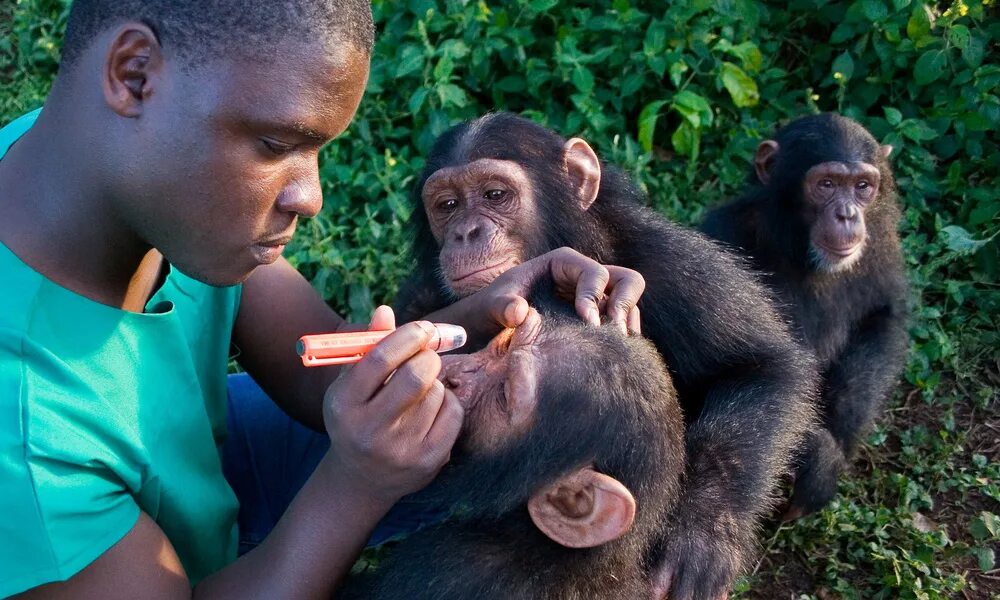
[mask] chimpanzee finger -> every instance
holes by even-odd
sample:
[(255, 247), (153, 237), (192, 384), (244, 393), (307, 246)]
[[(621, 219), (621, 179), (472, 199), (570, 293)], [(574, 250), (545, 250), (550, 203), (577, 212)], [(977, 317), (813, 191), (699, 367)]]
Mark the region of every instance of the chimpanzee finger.
[(641, 335), (641, 317), (639, 307), (635, 306), (628, 312), (627, 322), (628, 332), (637, 335)]
[(574, 305), (579, 316), (594, 325), (600, 325), (600, 302), (603, 298), (610, 279), (608, 269), (591, 259), (569, 248), (562, 248), (551, 253), (550, 271), (556, 287), (564, 287), (575, 283), (575, 296)]
[(605, 266), (609, 274), (609, 280), (608, 285), (609, 291), (607, 314), (612, 321), (619, 324), (623, 331), (627, 332), (630, 314), (637, 304), (645, 288), (645, 282), (641, 274), (633, 270), (617, 266)]
[(510, 328), (519, 326), (524, 320), (528, 314), (529, 306), (527, 300), (520, 296), (515, 294), (507, 294), (490, 299), (490, 304), (487, 308), (487, 312), (494, 321), (502, 328)]

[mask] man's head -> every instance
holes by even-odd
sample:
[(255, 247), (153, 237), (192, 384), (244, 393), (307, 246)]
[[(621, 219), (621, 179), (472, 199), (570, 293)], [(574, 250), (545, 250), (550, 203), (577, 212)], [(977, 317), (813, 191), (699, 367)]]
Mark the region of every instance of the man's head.
[(448, 500), (463, 505), (467, 519), (501, 519), (526, 508), (534, 525), (555, 543), (572, 548), (597, 547), (631, 532), (644, 536), (675, 497), (683, 460), (681, 416), (673, 386), (661, 358), (650, 343), (640, 338), (623, 336), (612, 327), (589, 327), (573, 317), (531, 311), (523, 326), (501, 333), (484, 349), (474, 354), (443, 356), (442, 380), (466, 408), (465, 426), (453, 453), (452, 464), (438, 482)]
[(80, 134), (73, 141), (87, 154), (81, 159), (94, 195), (103, 199), (104, 216), (119, 230), (132, 233), (139, 243), (158, 248), (171, 263), (192, 276), (214, 285), (232, 284), (245, 278), (256, 266), (275, 261), (294, 230), (298, 216), (314, 216), (322, 206), (317, 157), (321, 146), (344, 130), (355, 113), (366, 82), (373, 35), (369, 2), (360, 0), (250, 0), (246, 2), (138, 0), (77, 0), (70, 11), (62, 68), (45, 111), (54, 110)]

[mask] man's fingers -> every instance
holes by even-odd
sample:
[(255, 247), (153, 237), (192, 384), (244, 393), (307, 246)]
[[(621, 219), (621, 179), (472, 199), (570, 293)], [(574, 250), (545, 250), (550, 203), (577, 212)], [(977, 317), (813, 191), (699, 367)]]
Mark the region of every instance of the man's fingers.
[(447, 462), (450, 451), (461, 430), (465, 414), (464, 409), (453, 392), (445, 388), (441, 405), (433, 422), (424, 440), (426, 448), (433, 454), (435, 450), (443, 451), (446, 447), (448, 451), (443, 458), (442, 463)]
[(394, 312), (391, 307), (384, 305), (380, 305), (374, 312), (369, 325), (369, 330), (376, 331), (394, 330), (396, 328)]
[(428, 322), (416, 321), (398, 328), (384, 339), (355, 365), (346, 376), (349, 381), (345, 382), (346, 387), (352, 391), (352, 400), (358, 403), (368, 402), (382, 386), (393, 372), (405, 362), (423, 349), (430, 339), (433, 328)]
[(441, 359), (434, 351), (423, 349), (405, 362), (393, 373), (391, 379), (372, 397), (372, 403), (378, 407), (388, 419), (396, 419), (423, 400), (437, 380), (441, 367)]

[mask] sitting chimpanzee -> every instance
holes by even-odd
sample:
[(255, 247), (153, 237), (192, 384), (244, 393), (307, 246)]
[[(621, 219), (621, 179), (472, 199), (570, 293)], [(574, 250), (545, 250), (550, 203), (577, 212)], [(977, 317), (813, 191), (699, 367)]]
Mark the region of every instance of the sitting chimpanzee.
[(817, 353), (822, 378), (821, 395), (822, 425), (810, 436), (808, 452), (797, 470), (794, 490), (786, 518), (790, 519), (818, 510), (835, 495), (838, 476), (900, 374), (906, 351), (906, 277), (896, 228), (899, 216), (892, 173), (888, 161), (892, 146), (881, 146), (859, 123), (835, 114), (823, 114), (796, 119), (758, 146), (749, 188), (743, 197), (710, 213), (702, 227), (706, 233), (735, 247), (747, 255), (777, 295), (780, 305), (794, 324), (797, 336)]
[(441, 379), (466, 409), (465, 421), (450, 463), (423, 494), (458, 508), (447, 522), (412, 534), (397, 545), (375, 572), (347, 581), (341, 598), (465, 600), (530, 600), (648, 598), (651, 587), (643, 565), (649, 547), (680, 490), (680, 477), (684, 468), (681, 413), (669, 374), (652, 344), (638, 336), (626, 337), (614, 326), (590, 327), (578, 318), (531, 310), (522, 326), (502, 332), (475, 355), (444, 355)]
[(437, 140), (415, 190), (414, 247), (417, 269), (398, 295), (407, 302), (398, 309), (403, 318), (417, 318), (482, 288), (513, 265), (560, 246), (569, 246), (606, 264), (617, 264), (640, 272), (647, 284), (639, 304), (642, 330), (666, 360), (685, 415), (688, 464), (678, 507), (665, 519), (664, 534), (651, 559), (657, 596), (669, 590), (671, 600), (723, 596), (748, 557), (760, 517), (771, 509), (777, 477), (789, 467), (793, 451), (811, 423), (816, 374), (810, 354), (795, 343), (760, 283), (732, 256), (701, 235), (676, 226), (643, 205), (641, 194), (620, 171), (602, 164), (586, 141), (566, 138), (512, 114), (497, 113), (457, 126)]

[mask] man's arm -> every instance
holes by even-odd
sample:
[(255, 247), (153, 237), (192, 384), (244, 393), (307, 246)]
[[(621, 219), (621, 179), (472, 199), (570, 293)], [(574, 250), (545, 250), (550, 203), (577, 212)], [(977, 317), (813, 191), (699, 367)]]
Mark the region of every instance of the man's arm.
[(307, 281), (282, 257), (273, 264), (257, 268), (244, 284), (239, 310), (233, 332), (233, 341), (240, 351), (238, 360), (240, 364), (278, 405), (293, 418), (318, 431), (323, 427), (321, 402), (324, 392), (342, 370), (337, 367), (305, 368), (295, 351), (295, 343), (301, 335), (334, 332), (339, 330), (347, 323), (329, 307)]
[[(322, 428), (320, 401), (325, 390), (341, 371), (337, 367), (305, 368), (295, 352), (295, 343), (301, 335), (339, 331), (349, 327), (342, 318), (329, 308), (305, 279), (286, 260), (282, 259), (273, 264), (258, 268), (245, 283), (233, 335), (234, 342), (240, 350), (239, 362), (276, 403), (294, 418), (317, 430)], [(640, 331), (637, 304), (645, 285), (641, 275), (629, 269), (602, 265), (569, 248), (561, 248), (521, 264), (506, 272), (485, 289), (427, 316), (427, 320), (459, 324), (467, 329), (471, 340), (486, 341), (502, 328), (518, 326), (527, 315), (528, 305), (524, 297), (539, 278), (551, 276), (560, 295), (573, 300), (579, 315), (594, 324), (599, 324), (602, 311), (625, 329)], [(372, 329), (392, 329), (394, 324), (387, 312), (373, 318)]]
[[(436, 378), (441, 364), (439, 356), (424, 348), (433, 333), (429, 324), (418, 322), (399, 327), (328, 389), (323, 400), (323, 419), (332, 446), (264, 543), (223, 569), (203, 580), (194, 591), (195, 597), (329, 598), (351, 565), (375, 524), (400, 497), (426, 486), (448, 459), (465, 413), (455, 396)], [(22, 598), (190, 598), (189, 584), (174, 550), (160, 528), (144, 514), (130, 532), (110, 550), (65, 582), (41, 586), (26, 593)]]

